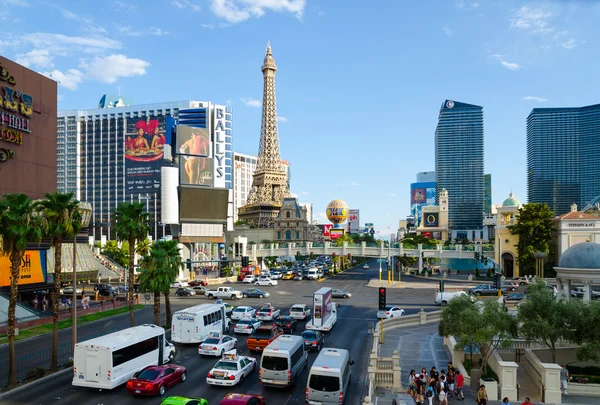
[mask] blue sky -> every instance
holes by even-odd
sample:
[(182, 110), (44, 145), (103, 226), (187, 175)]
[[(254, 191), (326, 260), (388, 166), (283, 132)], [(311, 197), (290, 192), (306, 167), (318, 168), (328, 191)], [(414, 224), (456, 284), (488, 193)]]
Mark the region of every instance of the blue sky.
[(95, 107), (102, 94), (120, 92), (137, 104), (192, 99), (232, 105), (234, 112), (234, 150), (255, 155), (258, 151), (262, 90), (261, 64), (268, 39), (279, 69), (276, 81), (282, 159), (292, 162), (292, 192), (314, 203), (315, 216), (323, 222), (326, 203), (338, 198), (361, 210), (361, 223), (372, 222), (384, 235), (409, 213), (409, 187), (417, 172), (434, 170), (434, 134), (439, 108), (445, 98), (484, 106), (485, 171), (492, 174), (493, 203), (501, 203), (511, 190), (522, 200), (526, 201), (526, 117), (533, 107), (580, 106), (599, 102), (598, 66), (600, 1), (388, 1), (368, 2), (353, 0), (215, 0), (80, 1), (1, 0), (3, 37), (0, 41), (0, 54), (60, 80), (59, 109)]

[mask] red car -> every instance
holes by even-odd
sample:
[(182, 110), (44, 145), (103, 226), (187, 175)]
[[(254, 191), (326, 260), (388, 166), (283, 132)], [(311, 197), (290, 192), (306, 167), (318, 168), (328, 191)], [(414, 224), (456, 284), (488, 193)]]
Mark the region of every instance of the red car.
[(134, 374), (134, 378), (130, 379), (126, 385), (128, 392), (135, 395), (163, 395), (168, 388), (180, 382), (184, 382), (187, 378), (187, 371), (185, 367), (170, 364), (168, 365), (147, 366), (139, 372)]
[(225, 396), (218, 405), (266, 405), (265, 399), (261, 396), (250, 394), (246, 394), (230, 393)]
[(189, 281), (189, 283), (188, 283), (190, 287), (203, 286), (207, 286), (208, 284), (209, 283), (205, 280), (192, 280), (194, 281)]

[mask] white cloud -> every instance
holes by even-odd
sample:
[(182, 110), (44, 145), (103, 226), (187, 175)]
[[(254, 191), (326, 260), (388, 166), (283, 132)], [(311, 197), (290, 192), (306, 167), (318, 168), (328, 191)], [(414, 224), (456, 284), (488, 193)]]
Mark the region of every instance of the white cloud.
[(398, 195), (395, 193), (388, 193), (388, 196), (392, 197), (396, 197)]
[(8, 6), (13, 6), (28, 7), (29, 5), (29, 3), (27, 1), (23, 0), (1, 0), (0, 3), (0, 4)]
[(467, 4), (464, 0), (458, 0), (456, 3), (456, 7), (460, 9), (475, 9), (479, 7), (480, 3), (476, 2), (471, 3)]
[(277, 121), (280, 122), (284, 123), (288, 122), (288, 119), (286, 117), (282, 116), (277, 116)]
[(261, 101), (256, 99), (243, 97), (239, 99), (246, 105), (250, 107), (260, 107), (261, 105)]
[(444, 32), (447, 36), (452, 36), (454, 32), (449, 28), (445, 26), (442, 27), (442, 28)]
[(47, 49), (35, 49), (31, 51), (24, 54), (16, 54), (16, 62), (23, 65), (27, 67), (52, 68), (53, 66), (53, 59), (50, 53)]
[(63, 18), (81, 23), (85, 30), (96, 33), (106, 33), (106, 29), (100, 26), (95, 23), (94, 19), (86, 17), (84, 17), (64, 8), (60, 8), (61, 13)]
[(189, 9), (192, 11), (196, 12), (200, 12), (201, 11), (201, 7), (190, 0), (172, 0), (172, 5), (179, 9)]
[(287, 12), (294, 14), (301, 21), (304, 9), (307, 0), (211, 0), (211, 10), (217, 16), (231, 23), (238, 23), (246, 20), (252, 17), (258, 18), (264, 15), (266, 11)]
[(359, 187), (360, 185), (360, 184), (354, 181), (353, 182), (345, 184), (342, 185), (345, 187)]
[(577, 40), (573, 38), (570, 39), (564, 42), (560, 43), (560, 46), (564, 48), (565, 49), (570, 49), (575, 48), (578, 44)]
[(142, 33), (138, 31), (132, 30), (134, 29), (130, 26), (125, 26), (117, 25), (117, 29), (119, 33), (119, 34), (127, 36), (137, 37), (142, 35)]
[(145, 75), (150, 63), (140, 59), (134, 58), (129, 58), (121, 54), (102, 57), (96, 57), (88, 62), (82, 62), (81, 66), (86, 70), (86, 77), (110, 84), (115, 82), (121, 78)]
[(32, 44), (35, 48), (54, 49), (54, 50), (59, 49), (64, 51), (67, 46), (69, 47), (69, 51), (72, 51), (72, 47), (76, 46), (84, 48), (84, 50), (97, 49), (107, 50), (108, 49), (120, 49), (122, 45), (119, 41), (101, 36), (90, 36), (86, 37), (76, 36), (69, 36), (61, 34), (45, 33), (38, 32), (38, 33), (27, 34), (22, 37), (22, 41)]
[(549, 25), (549, 20), (553, 13), (540, 8), (531, 8), (527, 6), (523, 6), (517, 11), (511, 19), (511, 24), (509, 25), (513, 28), (526, 29), (536, 33), (545, 33), (553, 31), (555, 29)]
[(59, 85), (71, 90), (76, 90), (78, 86), (83, 80), (84, 75), (81, 71), (74, 69), (70, 69), (63, 73), (58, 70), (54, 70), (50, 72), (43, 72), (42, 74), (55, 80), (59, 82)]
[(506, 61), (503, 57), (502, 55), (495, 54), (490, 56), (492, 58), (499, 61), (503, 66), (510, 70), (515, 71), (519, 70), (523, 67), (522, 66), (516, 63)]
[(323, 222), (328, 221), (328, 220), (327, 216), (325, 212), (319, 212), (317, 215), (317, 219), (319, 222)]
[(231, 99), (227, 99), (225, 102), (226, 105), (230, 106), (232, 105), (232, 101)]
[(548, 101), (548, 99), (536, 96), (526, 96), (522, 97), (523, 100), (528, 101), (546, 102)]
[(115, 5), (118, 10), (123, 11), (127, 11), (132, 12), (136, 10), (137, 8), (135, 5), (120, 1), (115, 1)]
[(301, 194), (302, 196), (306, 196), (310, 194), (310, 193), (306, 191), (302, 191)]
[(151, 35), (160, 36), (168, 35), (169, 33), (169, 32), (160, 28), (155, 27), (151, 27), (150, 29), (150, 33)]
[(324, 16), (325, 14), (325, 12), (321, 11), (320, 11), (316, 14), (319, 16)]

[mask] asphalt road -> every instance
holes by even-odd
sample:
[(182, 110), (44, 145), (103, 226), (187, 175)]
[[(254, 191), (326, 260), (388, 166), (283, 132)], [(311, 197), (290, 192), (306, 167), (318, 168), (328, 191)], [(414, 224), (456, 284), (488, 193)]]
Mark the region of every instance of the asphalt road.
[[(281, 280), (277, 286), (263, 288), (271, 293), (271, 297), (264, 299), (248, 299), (232, 301), (233, 305), (250, 305), (258, 308), (263, 302), (269, 302), (287, 313), (287, 308), (296, 303), (307, 303), (312, 305), (312, 293), (321, 287), (328, 286), (345, 289), (353, 294), (350, 299), (335, 299), (341, 306), (338, 312), (338, 320), (334, 328), (325, 336), (325, 346), (348, 349), (355, 362), (352, 372), (352, 383), (348, 393), (346, 405), (359, 405), (364, 395), (366, 384), (366, 373), (369, 339), (368, 330), (369, 322), (375, 321), (377, 306), (377, 289), (365, 287), (369, 280), (377, 276), (378, 268), (375, 262), (371, 262), (371, 268), (367, 270), (360, 266), (321, 282)], [(310, 366), (318, 353), (309, 353), (309, 366), (297, 379), (296, 385), (288, 389), (265, 388), (259, 383), (256, 371), (239, 386), (228, 388), (209, 386), (205, 381), (206, 375), (216, 362), (216, 358), (198, 356), (197, 345), (177, 345), (178, 352), (175, 362), (188, 368), (188, 380), (168, 390), (165, 396), (176, 395), (201, 397), (216, 405), (228, 391), (263, 395), (269, 404), (283, 405), (304, 403), (306, 382)], [(80, 405), (117, 404), (160, 404), (160, 398), (131, 397), (123, 386), (110, 390), (98, 390), (71, 386), (72, 374), (68, 373), (49, 381), (42, 381), (29, 384), (26, 389), (3, 401), (5, 405), (24, 404), (76, 404)], [(421, 308), (434, 309), (432, 302), (433, 290), (415, 289), (388, 289), (388, 304), (401, 304), (405, 309), (407, 315), (418, 312)], [(128, 314), (90, 325), (83, 325), (79, 331), (80, 336), (85, 336), (88, 331), (98, 332), (128, 326)], [(37, 350), (50, 344), (48, 337), (18, 342), (17, 347), (18, 356), (23, 350)], [(207, 301), (203, 296), (172, 298), (173, 310), (191, 306)], [(260, 358), (260, 354), (247, 351), (245, 347), (246, 335), (237, 335), (239, 354)], [(136, 312), (136, 318), (143, 322), (152, 322), (151, 308)], [(61, 331), (61, 342), (70, 341), (70, 330)], [(0, 355), (6, 356), (6, 348), (1, 348)], [(298, 328), (297, 335), (304, 329)], [(240, 290), (247, 286), (239, 285)]]

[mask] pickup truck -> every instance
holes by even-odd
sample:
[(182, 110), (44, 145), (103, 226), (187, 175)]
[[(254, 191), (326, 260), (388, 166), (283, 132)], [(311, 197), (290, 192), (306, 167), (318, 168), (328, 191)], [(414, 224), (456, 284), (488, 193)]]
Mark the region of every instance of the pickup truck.
[(217, 298), (226, 299), (230, 298), (235, 300), (243, 297), (243, 292), (236, 290), (232, 287), (218, 287), (217, 290), (209, 290), (205, 291), (205, 296), (209, 299)]

